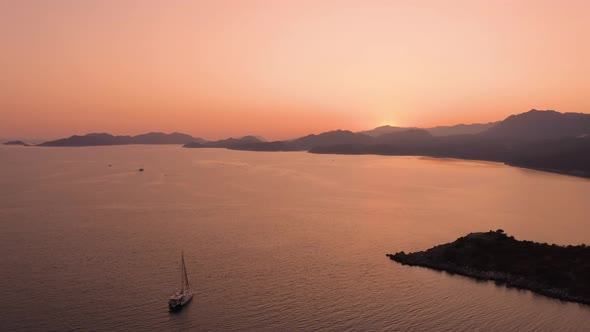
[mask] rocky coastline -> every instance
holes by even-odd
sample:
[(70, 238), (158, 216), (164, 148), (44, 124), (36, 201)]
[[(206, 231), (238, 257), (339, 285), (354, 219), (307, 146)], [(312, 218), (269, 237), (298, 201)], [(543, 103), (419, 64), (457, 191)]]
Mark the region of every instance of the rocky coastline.
[(585, 245), (573, 246), (561, 246), (537, 243), (529, 241), (519, 241), (505, 234), (502, 230), (480, 233), (472, 233), (451, 243), (440, 245), (427, 250), (407, 254), (403, 251), (393, 254), (386, 254), (390, 259), (405, 265), (423, 267), (482, 280), (493, 281), (497, 284), (531, 291), (551, 298), (590, 305), (590, 286), (587, 281), (590, 274), (590, 247)]

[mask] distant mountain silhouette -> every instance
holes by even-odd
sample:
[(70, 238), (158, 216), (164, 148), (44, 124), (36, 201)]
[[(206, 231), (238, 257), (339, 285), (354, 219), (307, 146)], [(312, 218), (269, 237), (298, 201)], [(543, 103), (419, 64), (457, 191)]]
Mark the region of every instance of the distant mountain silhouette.
[(208, 146), (203, 145), (205, 144), (200, 142), (194, 141), (193, 142), (189, 142), (183, 145), (184, 148), (203, 148)]
[(214, 147), (229, 147), (238, 145), (256, 143), (260, 143), (264, 141), (254, 136), (249, 135), (251, 136), (246, 136), (239, 138), (230, 138), (222, 140), (210, 142), (205, 143), (206, 145)]
[(441, 140), (436, 138), (429, 142), (409, 143), (405, 141), (388, 144), (360, 145), (340, 145), (317, 147), (310, 150), (311, 153), (330, 154), (367, 154), (390, 155), (418, 155), (436, 157), (492, 161), (501, 162), (511, 165), (582, 176), (590, 177), (590, 136), (572, 137), (550, 140), (509, 144), (483, 140), (470, 140), (465, 137), (461, 140)]
[(93, 133), (81, 136), (76, 135), (63, 139), (41, 143), (40, 146), (61, 146), (65, 147), (72, 146), (100, 146), (117, 145), (140, 144), (184, 144), (191, 141), (204, 142), (204, 140), (200, 138), (195, 138), (189, 135), (178, 133), (167, 134), (161, 133), (151, 133), (134, 136), (116, 136), (105, 133)]
[(288, 141), (275, 141), (271, 142), (266, 142), (248, 143), (232, 146), (228, 148), (234, 150), (259, 151), (295, 151), (302, 150), (295, 147)]
[(381, 126), (370, 130), (359, 132), (363, 134), (374, 137), (378, 137), (382, 135), (392, 133), (409, 130), (410, 129), (417, 129), (413, 127), (399, 127), (387, 125), (383, 126)]
[[(253, 137), (260, 141), (261, 142), (267, 142), (267, 141), (264, 137), (260, 136), (250, 136), (252, 137)], [(248, 137), (249, 137), (249, 136), (245, 136)]]
[(24, 142), (19, 140), (14, 140), (12, 141), (8, 141), (2, 144), (7, 145), (14, 145), (29, 146), (30, 144)]
[(288, 141), (261, 142), (241, 145), (238, 147), (232, 147), (232, 149), (259, 151), (305, 151), (323, 147), (329, 147), (337, 145), (354, 145), (363, 146), (375, 144), (388, 144), (394, 142), (416, 142), (429, 140), (433, 138), (427, 131), (419, 129), (414, 129), (400, 128), (400, 131), (394, 132), (376, 137), (354, 132), (341, 130), (337, 130), (323, 133), (316, 135), (308, 135), (294, 140)]
[[(496, 161), (513, 165), (590, 177), (590, 134), (590, 115), (574, 113), (560, 113), (552, 111), (533, 111), (509, 117), (481, 133), (475, 134), (429, 137), (419, 131), (410, 131), (394, 133), (380, 136), (375, 144), (338, 144), (331, 146), (317, 146), (309, 151), (313, 153), (401, 155), (423, 155), (427, 156)], [(405, 134), (410, 137), (402, 138)]]
[(246, 136), (239, 138), (230, 138), (222, 140), (215, 141), (195, 142), (190, 142), (184, 145), (184, 147), (189, 148), (232, 148), (237, 147), (248, 144), (253, 144), (264, 143), (264, 139), (254, 136)]
[(132, 137), (133, 144), (184, 144), (193, 141), (202, 142), (206, 141), (200, 138), (195, 138), (189, 135), (181, 133), (174, 133), (168, 134), (156, 132), (151, 133), (143, 134)]
[(307, 150), (315, 147), (328, 146), (336, 144), (370, 144), (374, 142), (374, 138), (368, 135), (353, 132), (345, 130), (336, 130), (314, 135), (314, 134), (302, 137), (289, 142), (290, 146), (297, 150)]
[(433, 135), (429, 131), (422, 129), (405, 129), (407, 130), (393, 132), (379, 136), (375, 139), (375, 143), (380, 144), (398, 144), (402, 142), (406, 144), (429, 143), (433, 141)]
[(461, 124), (450, 126), (438, 126), (425, 129), (434, 136), (447, 136), (456, 135), (475, 134), (483, 132), (495, 126), (498, 122), (489, 122), (491, 123), (479, 124)]
[(38, 145), (42, 146), (93, 146), (112, 145), (116, 145), (131, 144), (131, 136), (114, 136), (110, 134), (104, 133), (91, 133), (83, 136), (75, 135), (64, 139), (60, 139), (53, 141), (45, 142)]
[(207, 147), (257, 151), (308, 151), (314, 153), (408, 155), (415, 155), (496, 161), (512, 165), (573, 174), (590, 177), (590, 114), (532, 110), (525, 113), (514, 115), (496, 123), (433, 127), (425, 129), (384, 126), (368, 131), (357, 133), (345, 130), (338, 130), (309, 135), (292, 140), (267, 142), (260, 137), (250, 136), (213, 141), (208, 141), (177, 133), (170, 134), (152, 133), (135, 136), (115, 136), (108, 134), (91, 134), (43, 143), (42, 146), (75, 146), (141, 144), (182, 144), (188, 148), (200, 148)]
[(342, 142), (350, 144), (370, 144), (375, 142), (375, 138), (364, 134), (341, 130), (336, 130), (317, 134), (313, 134), (292, 140), (287, 141), (259, 142), (250, 142), (243, 144), (230, 146), (231, 149), (257, 151), (304, 151), (309, 150), (315, 147), (329, 146), (342, 143)]
[(374, 137), (378, 137), (385, 134), (406, 131), (412, 129), (424, 129), (434, 136), (449, 136), (454, 135), (475, 134), (483, 132), (491, 128), (499, 122), (490, 122), (492, 123), (480, 124), (461, 124), (450, 126), (439, 126), (427, 128), (405, 127), (397, 127), (388, 125), (375, 128), (375, 129), (360, 132), (360, 133)]
[(490, 138), (512, 141), (516, 140), (529, 141), (577, 136), (585, 134), (590, 134), (590, 114), (576, 113), (560, 113), (552, 110), (544, 111), (534, 110), (524, 113), (510, 116), (496, 125), (481, 134), (482, 136)]

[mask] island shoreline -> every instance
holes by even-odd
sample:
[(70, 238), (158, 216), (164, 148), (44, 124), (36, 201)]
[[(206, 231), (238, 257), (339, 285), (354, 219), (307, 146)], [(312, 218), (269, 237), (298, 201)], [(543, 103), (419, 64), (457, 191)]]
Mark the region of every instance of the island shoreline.
[(492, 271), (486, 271), (474, 270), (466, 268), (462, 269), (442, 265), (432, 264), (426, 264), (412, 263), (394, 258), (394, 254), (386, 254), (390, 259), (405, 266), (418, 267), (447, 273), (453, 275), (457, 275), (481, 281), (492, 281), (499, 286), (504, 286), (508, 288), (513, 288), (530, 291), (536, 294), (563, 301), (578, 303), (586, 305), (590, 305), (590, 299), (585, 299), (566, 295), (559, 292), (553, 292), (552, 289), (546, 289), (541, 286), (537, 286), (526, 281), (521, 281), (522, 277), (504, 274), (500, 272)]
[[(528, 246), (544, 246), (552, 250), (563, 250), (567, 248), (582, 248), (582, 250), (590, 250), (586, 245), (562, 247), (553, 245), (541, 244), (528, 241), (518, 241), (511, 237), (507, 237), (504, 233), (488, 232), (490, 233), (472, 233), (453, 242), (436, 246), (427, 250), (407, 254), (403, 251), (392, 254), (385, 254), (388, 258), (403, 265), (411, 266), (415, 266), (462, 276), (477, 280), (486, 281), (494, 281), (496, 285), (525, 290), (551, 298), (567, 302), (572, 302), (586, 305), (590, 305), (590, 296), (585, 295), (573, 294), (567, 288), (561, 287), (557, 287), (549, 282), (539, 282), (544, 278), (537, 275), (529, 276), (516, 274), (504, 271), (499, 271), (495, 269), (485, 270), (480, 269), (469, 266), (460, 265), (450, 260), (446, 260), (443, 258), (447, 252), (460, 247), (456, 244), (460, 241), (489, 241), (493, 246), (498, 241), (516, 242)], [(487, 240), (473, 239), (474, 236), (483, 237), (494, 237)], [(473, 252), (467, 252), (467, 249), (459, 249), (465, 251), (465, 255), (469, 254), (473, 256)], [(501, 261), (502, 257), (495, 260)], [(462, 243), (460, 248), (464, 248)]]

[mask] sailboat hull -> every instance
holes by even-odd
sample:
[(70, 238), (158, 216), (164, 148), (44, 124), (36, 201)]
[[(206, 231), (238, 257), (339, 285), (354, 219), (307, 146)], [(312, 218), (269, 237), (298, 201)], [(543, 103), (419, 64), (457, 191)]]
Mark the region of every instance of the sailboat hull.
[(174, 311), (179, 310), (192, 299), (193, 295), (189, 283), (184, 259), (184, 255), (182, 252), (181, 257), (181, 269), (182, 285), (181, 289), (177, 291), (174, 295), (170, 296), (168, 304), (170, 311)]
[(171, 297), (169, 303), (169, 310), (172, 311), (177, 311), (179, 310), (185, 305), (192, 300), (193, 294), (192, 296), (192, 292), (186, 292), (183, 294), (177, 294)]

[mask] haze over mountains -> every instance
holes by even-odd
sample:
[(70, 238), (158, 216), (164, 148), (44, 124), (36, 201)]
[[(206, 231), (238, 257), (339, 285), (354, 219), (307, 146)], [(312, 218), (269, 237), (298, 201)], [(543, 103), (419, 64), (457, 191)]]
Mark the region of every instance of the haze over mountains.
[(98, 146), (117, 145), (140, 144), (184, 144), (188, 142), (206, 142), (202, 139), (193, 137), (189, 135), (180, 133), (173, 133), (169, 134), (152, 132), (135, 136), (116, 136), (105, 133), (93, 133), (82, 136), (75, 135), (68, 138), (41, 143), (40, 146)]
[[(590, 177), (590, 115), (578, 113), (560, 113), (553, 111), (542, 111), (532, 110), (528, 112), (511, 116), (482, 132), (475, 134), (456, 135), (436, 137), (423, 130), (419, 135), (415, 129), (378, 136), (373, 144), (337, 144), (329, 146), (319, 146), (309, 151), (315, 153), (360, 154), (409, 155), (485, 160), (502, 162), (512, 165), (566, 173)], [(390, 138), (387, 143), (382, 140), (389, 135), (397, 135), (397, 138)]]
[(374, 130), (357, 133), (339, 130), (304, 137), (291, 141), (246, 144), (230, 148), (243, 150), (272, 151), (308, 150), (312, 153), (333, 154), (372, 154), (395, 155), (417, 155), (439, 157), (495, 161), (513, 165), (590, 177), (590, 115), (586, 114), (531, 110), (525, 113), (511, 116), (500, 122), (473, 126), (454, 126), (450, 128), (461, 130), (463, 134), (437, 136), (427, 129), (387, 127), (379, 127)]
[[(182, 144), (189, 148), (205, 148), (209, 147), (226, 148), (246, 148), (250, 146), (255, 150), (268, 148), (270, 150), (281, 150), (281, 146), (286, 150), (308, 150), (320, 146), (339, 144), (368, 143), (374, 142), (369, 137), (359, 136), (361, 134), (375, 138), (392, 133), (405, 131), (419, 128), (409, 127), (380, 126), (374, 129), (357, 133), (345, 130), (338, 130), (317, 134), (312, 134), (296, 139), (284, 141), (266, 142), (263, 137), (250, 135), (238, 138), (231, 138), (214, 141), (209, 141), (202, 138), (180, 133), (174, 133), (168, 134), (155, 132), (133, 136), (117, 136), (106, 133), (92, 133), (84, 135), (75, 135), (67, 138), (44, 142), (38, 146), (96, 146), (142, 144)], [(463, 124), (452, 126), (440, 126), (425, 129), (434, 136), (443, 136), (482, 132), (496, 123), (474, 124), (467, 125)], [(277, 142), (285, 142), (283, 145)]]
[(386, 126), (378, 127), (372, 130), (357, 132), (338, 130), (309, 135), (291, 140), (267, 142), (262, 137), (250, 136), (211, 141), (181, 133), (151, 133), (134, 136), (115, 136), (104, 133), (95, 133), (82, 136), (72, 136), (68, 138), (43, 143), (39, 146), (94, 146), (140, 144), (173, 144), (182, 145), (187, 148), (225, 148), (237, 150), (262, 151), (308, 151), (312, 153), (333, 154), (373, 154), (396, 155), (415, 155), (496, 161), (514, 165), (581, 175), (590, 177), (590, 114), (576, 113), (561, 113), (554, 111), (540, 111), (534, 109), (528, 112), (510, 116), (502, 121), (484, 124), (442, 126), (423, 129)]
[[(434, 136), (444, 136), (468, 134), (474, 134), (482, 132), (492, 127), (499, 122), (491, 122), (484, 124), (461, 124), (450, 126), (438, 126), (424, 129)], [(409, 129), (420, 129), (416, 127), (397, 127), (387, 125), (381, 126), (371, 130), (360, 132), (373, 137), (378, 137), (384, 134), (408, 130)]]
[(233, 137), (226, 139), (215, 141), (194, 141), (184, 144), (184, 147), (189, 148), (230, 148), (246, 144), (261, 143), (265, 142), (264, 138), (253, 136), (245, 136), (240, 138), (233, 138)]
[(560, 113), (552, 110), (544, 111), (532, 110), (525, 113), (510, 116), (489, 129), (481, 133), (483, 136), (492, 138), (510, 140), (524, 140), (528, 141), (552, 139), (590, 134), (590, 115), (581, 113)]

